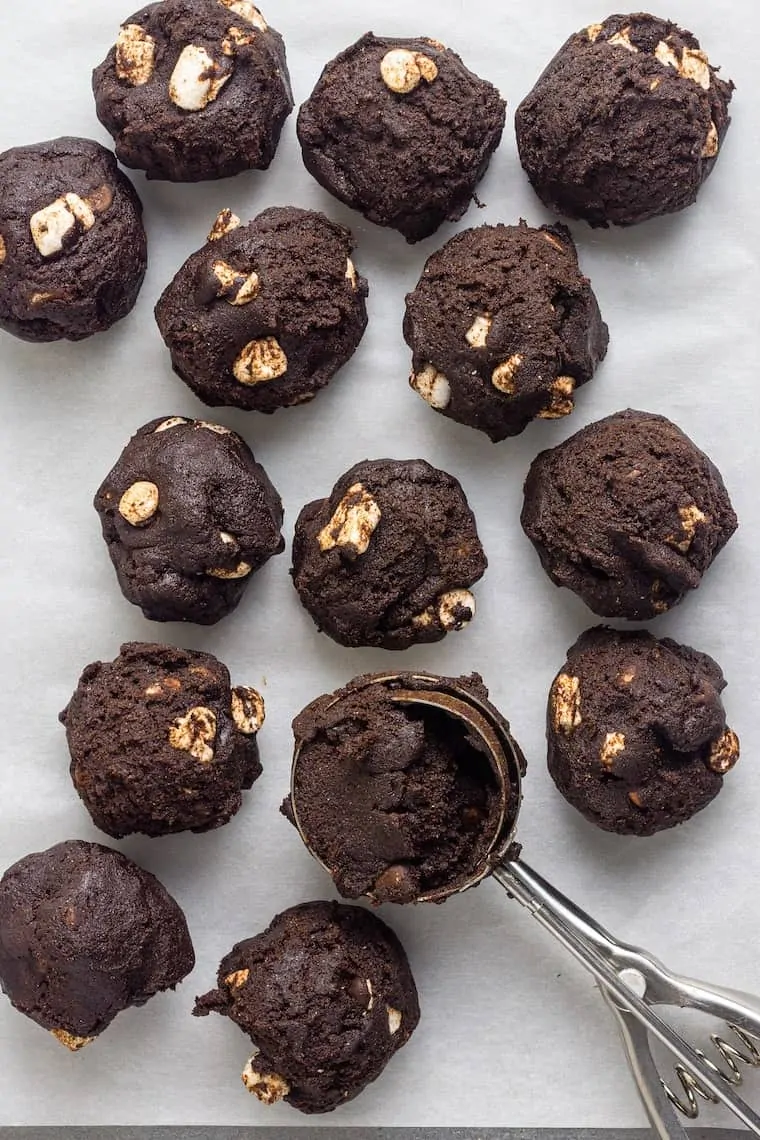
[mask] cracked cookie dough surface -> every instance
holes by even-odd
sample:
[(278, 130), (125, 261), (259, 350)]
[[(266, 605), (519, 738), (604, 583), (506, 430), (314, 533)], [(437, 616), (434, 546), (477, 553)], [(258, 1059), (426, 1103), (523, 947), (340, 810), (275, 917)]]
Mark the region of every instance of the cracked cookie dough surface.
[(280, 496), (242, 438), (223, 426), (179, 417), (152, 420), (135, 434), (96, 494), (94, 505), (101, 519), (103, 534), (124, 596), (153, 621), (188, 621), (209, 626), (234, 611), (254, 573), (285, 547), (282, 535), (283, 510)]
[(235, 406), (267, 413), (311, 400), (353, 355), (367, 326), (366, 298), (369, 290), (350, 257), (354, 244), (351, 232), (315, 211), (276, 207), (265, 211), (245, 226), (227, 210), (217, 219), (206, 246), (190, 257), (165, 291), (156, 308), (157, 323), (171, 354), (174, 370), (206, 404)]
[(566, 663), (552, 685), (547, 713), (548, 767), (555, 784), (567, 801), (599, 828), (621, 834), (647, 836), (684, 822), (712, 802), (722, 788), (724, 776), (739, 759), (739, 739), (727, 725), (721, 695), (726, 683), (720, 668), (712, 658), (668, 639), (658, 640), (645, 632), (623, 632), (598, 627), (585, 633), (568, 652)]
[(267, 169), (273, 160), (284, 123), (294, 107), (283, 39), (267, 22), (250, 0), (162, 0), (139, 10), (123, 22), (114, 46), (92, 77), (98, 119), (115, 139), (117, 156), (124, 165), (146, 171), (147, 178), (192, 182), (228, 177), (249, 169)]
[(359, 463), (340, 478), (330, 496), (305, 505), (295, 525), (292, 577), (302, 603), (320, 629), (346, 647), (372, 646), (400, 650), (414, 644), (440, 641), (448, 632), (462, 630), (475, 617), (476, 601), (469, 588), (484, 575), (488, 563), (478, 536), (475, 519), (457, 479), (421, 460), (406, 461), (383, 459)]
[(532, 463), (525, 486), (521, 523), (553, 583), (573, 590), (599, 616), (645, 621), (668, 611), (699, 586), (704, 574), (738, 527), (737, 519), (718, 469), (674, 423), (658, 415), (628, 409), (589, 425), (553, 449), (541, 453)]
[(134, 308), (146, 272), (147, 246), (140, 199), (128, 179), (118, 170), (114, 156), (97, 142), (83, 138), (64, 137), (40, 143), (11, 149), (0, 154), (0, 328), (25, 341), (81, 340), (108, 329)]
[(264, 933), (237, 944), (223, 960), (218, 971), (218, 988), (196, 1000), (196, 1017), (216, 1012), (230, 1018), (252, 1041), (256, 1049), (243, 1073), (243, 1083), (265, 1105), (283, 1100), (304, 1113), (327, 1113), (352, 1099), (378, 1077), (396, 1052), (409, 1040), (420, 1018), (417, 992), (406, 954), (397, 937), (379, 918), (365, 910), (332, 902), (311, 902), (292, 908), (277, 916)]
[(212, 655), (158, 644), (127, 643), (114, 661), (92, 663), (85, 668), (73, 697), (59, 718), (65, 727), (71, 759), (70, 771), (74, 786), (97, 827), (116, 839), (135, 833), (159, 836), (184, 831), (203, 832), (225, 825), (242, 807), (242, 791), (250, 789), (261, 773), (257, 736), (265, 717), (264, 701), (254, 689), (243, 686), (231, 688), (228, 669)]
[(521, 162), (539, 198), (551, 212), (588, 221), (592, 226), (631, 225), (690, 206), (715, 165), (730, 122), (728, 111), (734, 85), (721, 79), (695, 37), (672, 22), (643, 13), (613, 16), (571, 36), (545, 70), (516, 112), (516, 131)]
[[(502, 805), (500, 789), (483, 741), (469, 730), (465, 722), (438, 707), (394, 701), (396, 689), (421, 690), (431, 687), (411, 674), (403, 674), (386, 685), (379, 676), (357, 677), (339, 692), (319, 697), (292, 722), (297, 752), (291, 795), (281, 809), (293, 824), (296, 820), (310, 851), (327, 867), (340, 894), (348, 898), (369, 897), (378, 902), (409, 903), (438, 890), (457, 889), (471, 882), (488, 863), (489, 852), (498, 831)], [(442, 679), (448, 689), (484, 702), (489, 695), (479, 676)]]
[(51, 1033), (73, 1052), (91, 1043), (123, 1009), (144, 1004), (157, 993), (175, 987), (194, 968), (194, 953), (183, 911), (156, 878), (117, 851), (91, 842), (69, 841), (24, 858), (8, 869), (0, 881), (0, 984), (14, 1007)]
[(327, 191), (377, 224), (397, 229), (410, 243), (429, 237), (445, 221), (455, 221), (464, 215), (502, 137), (507, 106), (494, 86), (470, 72), (456, 53), (434, 39), (388, 39), (368, 33), (327, 64), (315, 88), (298, 113), (298, 135), (306, 168)]
[(564, 225), (544, 226), (536, 230), (522, 222), (517, 226), (484, 226), (458, 234), (429, 258), (415, 290), (407, 296), (404, 336), (413, 353), (411, 386), (430, 406), (451, 419), (482, 431), (495, 442), (520, 433), (534, 418), (557, 419), (573, 412), (575, 390), (590, 380), (607, 350), (609, 336), (589, 280), (581, 274), (572, 237)]

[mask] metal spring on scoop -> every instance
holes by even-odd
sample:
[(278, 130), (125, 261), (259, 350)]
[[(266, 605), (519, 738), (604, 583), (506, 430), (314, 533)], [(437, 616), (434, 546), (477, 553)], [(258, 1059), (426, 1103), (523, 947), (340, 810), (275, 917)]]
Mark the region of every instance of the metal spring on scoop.
[[(725, 1063), (725, 1069), (715, 1064), (700, 1050), (695, 1050), (704, 1062), (714, 1074), (732, 1086), (740, 1086), (743, 1082), (743, 1076), (738, 1064), (760, 1069), (760, 1049), (755, 1042), (760, 1043), (760, 1039), (731, 1023), (727, 1023), (728, 1028), (740, 1042), (743, 1050), (725, 1040), (716, 1033), (711, 1035), (711, 1041)], [(719, 1103), (717, 1097), (703, 1087), (698, 1079), (686, 1068), (680, 1064), (675, 1066), (675, 1071), (680, 1081), (685, 1099), (675, 1092), (662, 1080), (662, 1086), (670, 1102), (687, 1118), (693, 1120), (698, 1118), (700, 1109), (697, 1097), (714, 1104)]]

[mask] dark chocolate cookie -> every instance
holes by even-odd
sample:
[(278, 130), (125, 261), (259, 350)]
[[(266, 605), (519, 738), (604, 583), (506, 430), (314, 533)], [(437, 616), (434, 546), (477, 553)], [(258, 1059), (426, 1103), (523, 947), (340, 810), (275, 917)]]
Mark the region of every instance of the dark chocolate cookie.
[(721, 790), (724, 775), (739, 759), (739, 740), (728, 727), (720, 694), (727, 683), (713, 658), (668, 639), (658, 640), (645, 632), (620, 632), (598, 627), (585, 633), (568, 652), (568, 659), (550, 689), (547, 726), (549, 772), (562, 795), (587, 818), (605, 831), (644, 836), (681, 824), (708, 805)]
[(228, 210), (219, 217), (205, 247), (191, 256), (165, 291), (156, 308), (156, 320), (171, 354), (174, 370), (206, 404), (234, 406), (269, 413), (280, 408), (308, 402), (354, 354), (366, 327), (367, 282), (359, 276), (350, 257), (354, 242), (349, 231), (317, 212), (293, 208), (270, 208), (244, 227)]
[(252, 1040), (256, 1050), (243, 1072), (243, 1083), (264, 1105), (283, 1100), (304, 1113), (327, 1113), (352, 1099), (380, 1075), (395, 1053), (408, 1041), (420, 1018), (417, 991), (404, 949), (394, 933), (378, 918), (363, 909), (327, 902), (313, 902), (292, 908), (277, 916), (265, 932), (236, 945), (219, 966), (217, 989), (196, 1000), (195, 1016), (217, 1012), (232, 1019)]
[(377, 224), (397, 229), (410, 243), (429, 237), (445, 220), (456, 221), (465, 213), (502, 137), (506, 106), (497, 89), (468, 70), (458, 55), (434, 39), (388, 39), (368, 33), (327, 65), (310, 97), (298, 115), (298, 134), (306, 168), (327, 191)]
[(149, 178), (191, 182), (227, 177), (251, 168), (267, 169), (274, 157), (284, 123), (294, 107), (283, 40), (249, 0), (163, 0), (145, 7), (123, 22), (115, 45), (92, 76), (98, 119), (115, 139), (117, 158), (127, 166), (144, 170)]
[(348, 898), (366, 896), (377, 902), (444, 901), (448, 896), (476, 885), (507, 852), (520, 803), (519, 783), (526, 764), (505, 720), (487, 700), (488, 693), (479, 676), (448, 678), (406, 673), (359, 676), (338, 692), (317, 698), (292, 722), (296, 745), (290, 795), (282, 806), (283, 813), (297, 828), (308, 848), (331, 875), (340, 894)]
[(346, 647), (372, 646), (401, 650), (413, 644), (440, 641), (448, 632), (464, 628), (475, 616), (475, 599), (468, 588), (482, 577), (488, 564), (477, 533), (475, 519), (457, 479), (421, 460), (404, 461), (384, 459), (359, 463), (339, 479), (329, 498), (305, 505), (295, 525), (292, 578), (301, 600), (319, 628)]
[(575, 245), (567, 228), (559, 225), (530, 229), (523, 220), (519, 226), (485, 226), (460, 233), (429, 258), (415, 290), (407, 296), (404, 335), (414, 354), (410, 384), (431, 407), (452, 419), (484, 432), (495, 442), (520, 433), (534, 418), (557, 419), (574, 411), (574, 390), (589, 381), (607, 350), (609, 336), (589, 281), (580, 273)]
[(541, 453), (534, 461), (527, 477), (521, 522), (551, 580), (576, 592), (595, 614), (644, 621), (669, 610), (699, 585), (705, 572), (736, 530), (738, 523), (719, 470), (674, 423), (661, 416), (628, 409), (589, 425), (555, 448)]
[(71, 756), (71, 777), (96, 826), (116, 839), (137, 832), (156, 837), (182, 831), (202, 832), (225, 825), (242, 807), (242, 795), (262, 773), (256, 736), (266, 717), (263, 698), (249, 686), (231, 689), (228, 669), (212, 655), (155, 644), (131, 643), (122, 646), (117, 660), (88, 665), (67, 708), (61, 713)]
[(516, 112), (516, 130), (521, 162), (538, 196), (551, 212), (586, 220), (593, 226), (630, 225), (683, 209), (695, 202), (699, 189), (713, 169), (729, 125), (728, 109), (734, 84), (721, 80), (694, 36), (671, 22), (644, 13), (612, 16), (571, 36), (553, 59)]
[(151, 421), (136, 433), (96, 494), (94, 505), (101, 519), (103, 534), (124, 596), (154, 621), (188, 621), (211, 626), (236, 608), (253, 573), (285, 548), (280, 529), (284, 518), (281, 500), (266, 474), (241, 437), (220, 425), (176, 417)]
[(155, 877), (115, 850), (95, 844), (72, 840), (24, 858), (9, 869), (0, 881), (0, 985), (16, 1009), (47, 1030), (74, 1052), (91, 1043), (123, 1009), (144, 1004), (157, 993), (175, 987), (194, 968), (194, 953), (183, 911)]
[(63, 339), (78, 341), (106, 330), (129, 313), (134, 306), (146, 272), (147, 246), (139, 197), (127, 178), (118, 170), (114, 156), (96, 141), (65, 137), (0, 153), (0, 328), (26, 341), (43, 342)]

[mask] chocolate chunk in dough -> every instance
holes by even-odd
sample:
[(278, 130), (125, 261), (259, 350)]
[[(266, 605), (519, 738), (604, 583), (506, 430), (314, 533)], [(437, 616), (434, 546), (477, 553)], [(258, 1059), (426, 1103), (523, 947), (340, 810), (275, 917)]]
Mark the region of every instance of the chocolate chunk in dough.
[(299, 111), (298, 131), (304, 162), (311, 175), (329, 192), (376, 224), (397, 229), (410, 243), (429, 237), (445, 221), (456, 221), (465, 213), (501, 139), (507, 106), (494, 86), (470, 72), (456, 53), (434, 39), (388, 39), (368, 33), (326, 66), (311, 96)]
[(359, 463), (339, 479), (330, 496), (304, 506), (296, 524), (293, 551), (293, 580), (303, 604), (321, 630), (346, 647), (372, 646), (401, 650), (414, 644), (440, 641), (448, 632), (464, 628), (475, 616), (475, 598), (468, 588), (484, 575), (488, 563), (477, 533), (475, 520), (458, 480), (421, 460), (406, 461), (384, 459)]
[(381, 920), (365, 910), (332, 902), (313, 902), (291, 908), (276, 917), (265, 932), (236, 945), (220, 964), (217, 989), (196, 1000), (196, 1017), (216, 1012), (230, 1018), (252, 1041), (256, 1050), (243, 1071), (243, 1081), (250, 1093), (267, 1105), (283, 1100), (304, 1113), (327, 1113), (357, 1096), (380, 1075), (395, 1053), (409, 1040), (420, 1018), (417, 992), (406, 954), (397, 937)]
[(247, 444), (227, 427), (178, 417), (153, 420), (137, 432), (98, 491), (94, 505), (101, 519), (103, 534), (125, 598), (142, 609), (147, 618), (157, 621), (188, 621), (211, 626), (236, 608), (254, 572), (285, 547), (280, 530), (283, 519), (282, 502), (261, 465), (256, 462)]
[(367, 325), (366, 298), (369, 289), (350, 258), (354, 243), (349, 231), (317, 212), (293, 208), (270, 208), (243, 227), (228, 209), (217, 220), (206, 245), (190, 257), (165, 291), (155, 310), (159, 329), (170, 351), (174, 370), (206, 404), (234, 406), (266, 413), (310, 401), (354, 354)]
[(631, 225), (690, 206), (715, 165), (730, 122), (728, 111), (734, 85), (721, 79), (695, 37), (671, 21), (642, 13), (612, 16), (571, 36), (547, 67), (516, 113), (517, 141), (522, 164), (540, 200), (551, 212), (588, 221), (592, 226)]
[(149, 178), (186, 183), (228, 177), (249, 169), (267, 169), (275, 156), (282, 128), (293, 107), (284, 41), (249, 0), (164, 0), (141, 9), (122, 23), (115, 46), (92, 75), (97, 117), (115, 140), (118, 159), (127, 166), (144, 170)]
[(484, 226), (458, 234), (429, 258), (415, 290), (407, 296), (404, 335), (414, 354), (410, 385), (431, 407), (453, 420), (482, 431), (495, 442), (521, 433), (533, 419), (558, 419), (573, 412), (575, 390), (592, 378), (598, 364), (606, 354), (609, 336), (589, 281), (580, 272), (575, 246), (568, 230), (560, 225), (532, 228), (521, 222), (519, 226)]
[(703, 576), (739, 525), (718, 469), (674, 423), (661, 416), (628, 409), (592, 424), (553, 449), (541, 453), (532, 463), (526, 483), (521, 522), (552, 582), (575, 591), (595, 614), (644, 621), (668, 611), (699, 585)]
[(603, 830), (645, 837), (686, 821), (716, 798), (723, 785), (723, 777), (739, 759), (739, 740), (727, 725), (721, 694), (726, 682), (714, 659), (669, 639), (658, 640), (645, 632), (623, 632), (599, 628), (587, 631), (569, 651), (567, 660), (552, 686), (549, 700), (547, 726), (549, 772), (561, 794), (586, 817)]
[(59, 718), (65, 726), (70, 753), (72, 780), (95, 825), (116, 839), (138, 832), (154, 837), (184, 831), (203, 832), (225, 825), (242, 807), (242, 795), (262, 773), (256, 736), (265, 719), (264, 699), (253, 689), (245, 686), (231, 688), (228, 669), (212, 655), (158, 644), (128, 643), (113, 662), (96, 662), (86, 667), (70, 702)]
[(9, 869), (0, 881), (0, 984), (15, 1008), (49, 1031), (67, 1048), (77, 1051), (96, 1039), (123, 1009), (143, 1005), (158, 992), (174, 988), (194, 968), (194, 952), (183, 911), (155, 877), (115, 850), (92, 843), (69, 841), (22, 859)]
[(146, 271), (147, 249), (140, 199), (128, 179), (118, 170), (114, 156), (96, 141), (66, 137), (13, 149), (0, 153), (0, 328), (27, 342), (79, 341), (108, 329), (134, 308)]

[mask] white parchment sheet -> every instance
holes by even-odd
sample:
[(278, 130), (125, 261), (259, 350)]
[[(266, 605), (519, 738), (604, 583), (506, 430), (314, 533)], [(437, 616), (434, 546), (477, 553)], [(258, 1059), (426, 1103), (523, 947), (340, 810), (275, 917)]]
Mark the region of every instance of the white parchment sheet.
[[(423, 1019), (412, 1040), (369, 1091), (331, 1117), (306, 1119), (284, 1105), (267, 1110), (245, 1093), (239, 1077), (249, 1044), (230, 1022), (189, 1017), (194, 996), (212, 986), (220, 956), (291, 904), (331, 895), (330, 884), (277, 810), (288, 785), (292, 717), (307, 701), (364, 671), (391, 666), (481, 672), (530, 760), (520, 832), (527, 860), (618, 934), (650, 947), (677, 969), (759, 991), (760, 761), (757, 565), (760, 548), (757, 211), (760, 6), (752, 0), (670, 0), (665, 14), (692, 29), (737, 88), (725, 151), (697, 206), (680, 215), (619, 233), (572, 227), (611, 331), (610, 354), (570, 420), (540, 424), (501, 446), (433, 414), (408, 388), (409, 353), (400, 334), (405, 299), (427, 256), (458, 229), (485, 222), (548, 221), (519, 167), (512, 123), (515, 107), (569, 33), (609, 14), (590, 0), (364, 0), (271, 0), (264, 14), (285, 35), (297, 104), (307, 97), (324, 63), (363, 32), (438, 36), (502, 90), (509, 103), (507, 130), (479, 194), (486, 205), (417, 247), (366, 223), (323, 193), (302, 167), (292, 115), (271, 171), (203, 185), (136, 184), (145, 204), (150, 244), (149, 274), (135, 313), (109, 333), (82, 344), (28, 345), (0, 333), (0, 726), (0, 867), (66, 838), (100, 839), (70, 785), (64, 732), (56, 721), (86, 663), (114, 656), (125, 639), (166, 640), (214, 652), (230, 666), (234, 681), (262, 687), (270, 714), (260, 740), (265, 773), (232, 824), (206, 837), (134, 838), (118, 846), (162, 878), (187, 911), (198, 957), (197, 969), (179, 990), (119, 1016), (100, 1042), (75, 1057), (0, 1000), (0, 1124), (227, 1124), (557, 1126), (634, 1126), (645, 1124), (608, 1012), (590, 982), (536, 924), (491, 883), (441, 907), (382, 909), (407, 946), (420, 991)], [(341, 649), (315, 630), (288, 580), (289, 553), (274, 560), (257, 576), (237, 614), (211, 629), (150, 624), (120, 596), (90, 500), (133, 431), (156, 415), (200, 415), (204, 408), (174, 376), (151, 314), (157, 296), (226, 205), (247, 219), (273, 203), (315, 207), (352, 226), (359, 242), (355, 260), (371, 283), (369, 329), (352, 363), (312, 405), (267, 417), (221, 409), (215, 417), (244, 434), (284, 497), (288, 541), (298, 509), (363, 457), (424, 457), (460, 478), (476, 512), (491, 567), (477, 591), (480, 614), (468, 632), (402, 655)], [(728, 677), (728, 716), (742, 738), (743, 758), (717, 801), (688, 825), (646, 841), (607, 836), (590, 827), (558, 796), (546, 772), (543, 731), (547, 688), (569, 645), (595, 619), (578, 600), (549, 584), (518, 524), (523, 479), (533, 456), (591, 421), (628, 406), (664, 413), (679, 423), (722, 469), (742, 526), (696, 595), (655, 626), (716, 656)], [(72, 133), (110, 141), (95, 119), (89, 79), (129, 12), (130, 0), (71, 0), (32, 5), (0, 0), (0, 144), (3, 148)]]

